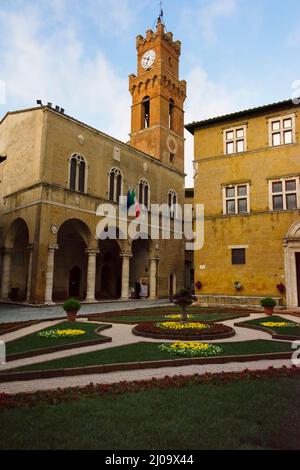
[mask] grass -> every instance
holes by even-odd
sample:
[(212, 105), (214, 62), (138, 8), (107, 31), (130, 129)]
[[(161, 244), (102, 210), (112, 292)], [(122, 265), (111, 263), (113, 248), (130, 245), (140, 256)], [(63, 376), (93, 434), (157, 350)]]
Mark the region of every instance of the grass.
[[(266, 329), (271, 332), (275, 332), (281, 335), (294, 336), (299, 336), (300, 338), (300, 324), (296, 322), (291, 321), (276, 315), (272, 315), (274, 316), (267, 317), (263, 317), (258, 319), (252, 320), (248, 320), (244, 322), (241, 323), (247, 325), (252, 325)], [(299, 327), (286, 327), (282, 328), (278, 327), (271, 327), (261, 326), (260, 323), (263, 322), (286, 322), (293, 323)]]
[[(134, 344), (107, 349), (54, 360), (46, 362), (20, 367), (16, 369), (12, 369), (8, 372), (17, 371), (26, 371), (45, 370), (60, 369), (107, 364), (135, 362), (174, 359), (168, 353), (159, 349), (159, 343), (136, 343)], [(216, 343), (223, 349), (219, 356), (233, 355), (260, 354), (276, 352), (292, 352), (290, 343), (262, 340), (257, 340), (253, 341)]]
[(31, 408), (0, 410), (0, 449), (84, 450), (170, 450), (221, 450), (225, 449), (244, 450), (300, 450), (300, 378), (282, 378), (234, 381), (220, 384), (190, 385), (179, 389), (175, 388), (128, 393), (116, 397), (111, 394), (61, 404), (57, 406), (41, 405)]
[(88, 323), (74, 322), (66, 322), (68, 321), (46, 328), (40, 331), (46, 331), (55, 329), (81, 329), (87, 332), (86, 334), (71, 338), (46, 338), (38, 336), (38, 332), (33, 333), (18, 339), (6, 343), (6, 350), (8, 355), (11, 354), (20, 353), (45, 348), (59, 346), (67, 344), (78, 343), (84, 341), (95, 340), (101, 337), (94, 332), (99, 327), (103, 327), (104, 325)]
[[(99, 321), (119, 322), (131, 324), (135, 324), (149, 321), (163, 321), (167, 320), (165, 316), (169, 314), (176, 314), (180, 313), (179, 310), (171, 309), (167, 311), (161, 315), (141, 314), (140, 313), (136, 315), (112, 316), (98, 315)], [(241, 317), (241, 313), (237, 314), (225, 312), (204, 313), (200, 313), (192, 310), (188, 313), (193, 315), (193, 320), (200, 321), (222, 321), (239, 318)], [(161, 312), (161, 308), (157, 311)]]

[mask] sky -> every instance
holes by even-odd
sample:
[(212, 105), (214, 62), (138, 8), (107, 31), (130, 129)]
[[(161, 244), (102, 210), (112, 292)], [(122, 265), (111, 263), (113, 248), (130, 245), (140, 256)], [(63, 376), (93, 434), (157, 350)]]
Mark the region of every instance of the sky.
[[(136, 71), (135, 37), (140, 34), (144, 35), (147, 29), (153, 29), (159, 10), (159, 0), (0, 0), (0, 117), (8, 111), (35, 106), (37, 98), (65, 108), (66, 113), (125, 142), (129, 140), (131, 99), (128, 89), (128, 76)], [(174, 37), (182, 42), (180, 78), (187, 81), (188, 95), (185, 107), (185, 123), (291, 98), (300, 84), (300, 1), (294, 0), (163, 0), (166, 29), (174, 33)], [(186, 132), (186, 185), (192, 186), (193, 137)]]

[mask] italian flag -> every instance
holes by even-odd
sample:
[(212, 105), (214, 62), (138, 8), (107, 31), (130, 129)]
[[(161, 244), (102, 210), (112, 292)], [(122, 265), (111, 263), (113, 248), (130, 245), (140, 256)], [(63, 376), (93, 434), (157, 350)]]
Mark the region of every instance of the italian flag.
[(137, 219), (140, 215), (141, 211), (139, 203), (136, 197), (135, 191), (133, 190), (129, 190), (127, 194), (127, 210), (128, 210), (133, 206), (135, 206), (136, 217)]

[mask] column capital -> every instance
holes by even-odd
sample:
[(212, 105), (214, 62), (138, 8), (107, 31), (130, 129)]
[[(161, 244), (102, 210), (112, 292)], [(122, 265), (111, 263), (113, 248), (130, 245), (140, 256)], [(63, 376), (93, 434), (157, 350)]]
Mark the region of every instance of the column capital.
[(100, 250), (98, 249), (89, 248), (85, 250), (85, 253), (89, 256), (95, 256), (100, 253)]
[(2, 254), (6, 254), (8, 255), (12, 254), (15, 250), (12, 248), (2, 248), (1, 251)]
[(150, 258), (149, 256), (149, 261), (157, 261), (157, 262), (161, 259), (157, 256), (151, 256)]
[(121, 258), (131, 258), (134, 256), (130, 253), (122, 252), (120, 255)]
[(57, 244), (50, 244), (48, 247), (48, 251), (55, 251), (59, 249), (59, 245)]
[(28, 247), (27, 245), (26, 249), (28, 252), (32, 252), (34, 247), (34, 246), (33, 242), (32, 244), (28, 244)]

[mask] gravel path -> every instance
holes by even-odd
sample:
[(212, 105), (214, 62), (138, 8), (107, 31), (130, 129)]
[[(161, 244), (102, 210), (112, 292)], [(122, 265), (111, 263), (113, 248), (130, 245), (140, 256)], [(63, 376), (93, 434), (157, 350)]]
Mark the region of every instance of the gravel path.
[(208, 365), (188, 366), (172, 368), (150, 369), (135, 371), (124, 371), (105, 374), (89, 375), (82, 376), (57, 378), (44, 380), (36, 380), (32, 381), (7, 383), (0, 384), (0, 391), (9, 394), (14, 394), (20, 392), (33, 392), (39, 390), (51, 390), (59, 388), (64, 388), (81, 386), (85, 386), (91, 383), (97, 384), (104, 383), (117, 383), (123, 381), (129, 381), (149, 379), (154, 377), (158, 378), (162, 378), (166, 376), (181, 375), (204, 374), (208, 372), (214, 373), (223, 372), (242, 371), (246, 369), (255, 370), (263, 370), (272, 367), (280, 368), (284, 366), (291, 366), (291, 361), (283, 360), (270, 361), (266, 361), (239, 363)]

